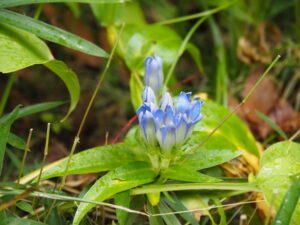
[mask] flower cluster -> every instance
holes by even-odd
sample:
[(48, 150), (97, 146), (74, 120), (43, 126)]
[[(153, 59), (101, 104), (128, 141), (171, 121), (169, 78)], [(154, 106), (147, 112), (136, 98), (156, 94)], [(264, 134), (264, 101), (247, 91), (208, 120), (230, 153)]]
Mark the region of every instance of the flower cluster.
[(145, 83), (146, 85), (143, 91), (142, 96), (143, 103), (137, 112), (141, 129), (145, 140), (149, 145), (155, 147), (159, 142), (159, 145), (165, 154), (170, 154), (173, 147), (182, 145), (187, 139), (191, 133), (195, 124), (202, 118), (201, 109), (204, 101), (199, 101), (199, 98), (191, 99), (191, 93), (181, 92), (174, 103), (170, 93), (166, 92), (163, 94), (160, 101), (158, 99), (158, 93), (161, 93), (163, 76), (162, 71), (162, 60), (157, 55), (152, 57), (148, 57), (145, 61), (146, 70), (145, 77)]

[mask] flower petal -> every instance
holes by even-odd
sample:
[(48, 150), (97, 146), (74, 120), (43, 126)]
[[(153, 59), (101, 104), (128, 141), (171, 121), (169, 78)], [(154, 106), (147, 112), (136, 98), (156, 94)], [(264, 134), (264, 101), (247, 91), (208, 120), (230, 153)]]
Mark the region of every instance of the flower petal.
[(173, 101), (171, 96), (169, 92), (165, 92), (162, 97), (160, 104), (160, 108), (165, 111), (167, 106), (171, 106), (169, 107), (173, 108)]
[(149, 103), (151, 102), (156, 105), (156, 97), (154, 92), (151, 87), (147, 86), (146, 86), (143, 91), (142, 94), (142, 98), (143, 102)]
[(145, 139), (148, 143), (148, 144), (153, 146), (154, 145), (156, 144), (156, 132), (154, 119), (152, 114), (148, 111), (144, 112), (142, 112), (139, 116), (140, 127), (142, 128), (142, 132)]
[(177, 99), (176, 106), (176, 114), (184, 113), (188, 110), (190, 101), (189, 99), (190, 93), (181, 92)]
[(162, 61), (163, 60), (159, 57), (157, 56), (154, 56), (146, 58), (145, 63), (145, 73), (144, 77), (146, 86), (150, 86), (156, 94), (156, 95), (160, 95), (161, 91), (162, 91), (163, 81)]

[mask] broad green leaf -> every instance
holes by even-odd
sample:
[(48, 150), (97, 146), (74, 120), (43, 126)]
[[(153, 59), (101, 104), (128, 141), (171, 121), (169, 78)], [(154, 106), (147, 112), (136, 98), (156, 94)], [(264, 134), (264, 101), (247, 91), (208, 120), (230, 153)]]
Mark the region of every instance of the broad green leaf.
[(6, 219), (0, 221), (0, 225), (46, 225), (46, 224), (41, 222), (37, 222), (33, 220), (20, 218), (14, 217), (9, 217), (5, 218)]
[[(88, 191), (83, 198), (90, 200), (103, 201), (117, 193), (128, 190), (134, 187), (151, 182), (154, 180), (157, 175), (151, 165), (145, 162), (133, 162), (118, 168), (108, 173), (99, 179)], [(95, 204), (85, 203), (80, 203), (80, 204), (77, 210), (73, 221), (73, 225), (78, 225), (82, 219), (86, 214), (89, 210), (95, 206)]]
[(147, 56), (155, 54), (159, 56), (163, 59), (164, 65), (164, 71), (167, 71), (173, 61), (176, 57), (182, 41), (180, 37), (175, 31), (170, 28), (164, 26), (154, 25), (146, 25), (142, 29), (136, 30), (134, 34), (130, 38), (125, 49), (125, 53), (124, 57), (127, 65), (131, 70), (137, 72), (141, 75), (144, 71), (144, 61)]
[[(120, 40), (125, 43), (124, 52), (124, 58), (127, 65), (132, 72), (133, 77), (131, 77), (130, 87), (132, 95), (132, 102), (135, 109), (137, 109), (140, 105), (141, 101), (139, 100), (141, 95), (143, 83), (144, 61), (147, 56), (156, 54), (162, 58), (164, 63), (163, 64), (164, 68), (162, 69), (166, 72), (170, 68), (171, 64), (175, 59), (176, 57), (182, 41), (180, 37), (171, 29), (167, 27), (156, 25), (148, 25), (138, 29), (138, 25), (133, 30), (133, 25), (124, 31), (125, 37)], [(139, 77), (140, 82), (139, 83), (137, 77)], [(126, 34), (127, 31), (130, 34)]]
[(237, 157), (243, 153), (237, 149), (237, 147), (230, 142), (228, 140), (223, 134), (216, 133), (202, 146), (196, 149), (198, 150), (191, 154), (188, 152), (198, 146), (201, 141), (210, 133), (208, 131), (204, 132), (194, 131), (188, 141), (183, 147), (186, 153), (178, 160), (176, 164), (185, 167), (190, 168), (194, 171), (211, 167), (224, 163), (233, 159)]
[(276, 225), (289, 224), (294, 211), (296, 207), (299, 200), (300, 194), (300, 177), (298, 174), (293, 181), (293, 182), (289, 188), (282, 201), (279, 209), (272, 223), (272, 225)]
[(7, 140), (8, 144), (9, 144), (14, 147), (18, 149), (20, 149), (24, 150), (26, 145), (26, 143), (23, 139), (12, 133), (9, 133), (8, 138), (8, 142)]
[(25, 31), (12, 26), (6, 24), (0, 23), (0, 72), (4, 73), (8, 73), (16, 71), (27, 67), (36, 64), (42, 64), (53, 58), (50, 51), (45, 43), (34, 35)]
[[(283, 199), (285, 194), (293, 183), (293, 177), (300, 173), (300, 144), (294, 142), (288, 141), (284, 141), (275, 144), (271, 146), (266, 150), (261, 159), (261, 169), (258, 174), (255, 181), (262, 190), (268, 202), (278, 210)], [(294, 212), (292, 219), (292, 224), (296, 224), (300, 216), (300, 205), (298, 204)]]
[(17, 117), (19, 111), (19, 107), (18, 105), (15, 109), (4, 118), (0, 122), (0, 175), (2, 170), (3, 165), (3, 161), (5, 153), (7, 141), (8, 141), (8, 137), (10, 132), (10, 127)]
[(80, 37), (68, 32), (56, 27), (35, 19), (4, 9), (0, 9), (0, 22), (12, 25), (21, 29), (25, 30), (42, 38), (49, 41), (71, 48), (91, 55), (102, 57), (106, 57), (109, 55), (105, 51), (98, 46)]
[(67, 114), (62, 120), (62, 121), (66, 119), (75, 108), (78, 102), (80, 94), (80, 87), (78, 79), (75, 73), (70, 69), (66, 66), (64, 62), (57, 60), (52, 60), (46, 63), (45, 62), (45, 66), (55, 73), (62, 80), (66, 86), (69, 92), (71, 101), (69, 109)]
[(103, 26), (115, 26), (123, 24), (123, 23), (128, 24), (137, 24), (144, 25), (145, 23), (143, 13), (139, 5), (138, 1), (130, 1), (125, 4), (121, 4), (125, 2), (123, 1), (122, 3), (118, 4), (111, 4), (111, 2), (107, 2), (107, 4), (91, 4), (91, 7), (93, 12), (99, 23)]
[(266, 115), (258, 111), (256, 111), (256, 114), (262, 119), (277, 132), (280, 136), (286, 140), (288, 140), (288, 138), (284, 131), (270, 118)]
[[(256, 156), (260, 156), (257, 148), (255, 139), (247, 126), (238, 116), (234, 115), (228, 119), (216, 132), (213, 136), (217, 134), (217, 135), (222, 136), (227, 139), (227, 141), (233, 144), (236, 149), (242, 150), (250, 153)], [(218, 104), (211, 101), (205, 101), (202, 110), (203, 118), (200, 122), (196, 124), (194, 130), (199, 131), (211, 132), (230, 112), (230, 110)], [(199, 142), (202, 140), (200, 138)]]
[[(67, 174), (82, 174), (86, 173), (106, 171), (111, 170), (129, 163), (135, 161), (147, 161), (147, 156), (140, 152), (140, 149), (136, 148), (124, 143), (118, 143), (120, 144), (107, 145), (95, 147), (87, 150), (82, 151), (74, 155), (71, 160), (69, 165)], [(66, 157), (60, 161), (56, 163), (42, 174), (42, 179), (46, 179), (51, 177), (55, 177), (64, 175), (66, 164)]]
[(162, 172), (161, 176), (162, 176), (169, 179), (184, 181), (191, 182), (215, 182), (220, 181), (222, 180), (203, 174), (202, 174), (190, 168), (182, 166), (175, 165), (168, 168), (164, 171)]
[(289, 157), (298, 162), (300, 162), (300, 152), (299, 154), (300, 148), (299, 150), (300, 146), (299, 143), (297, 143), (290, 141), (281, 141), (283, 142), (278, 142), (274, 144), (267, 148), (268, 149), (264, 152), (263, 156), (260, 161), (260, 166), (262, 167), (266, 164), (270, 162), (272, 162), (278, 158), (287, 157)]
[[(116, 205), (122, 206), (128, 208), (129, 208), (130, 204), (130, 193), (129, 191), (125, 191), (123, 192), (122, 192), (115, 194), (114, 199)], [(118, 224), (123, 225), (125, 225), (128, 214), (128, 212), (120, 209), (116, 209), (116, 213), (118, 221)]]
[(65, 3), (72, 2), (89, 3), (98, 3), (96, 4), (102, 3), (100, 4), (107, 3), (122, 3), (128, 0), (10, 0), (8, 1), (1, 1), (0, 4), (0, 8), (4, 8), (18, 6), (30, 4), (47, 3)]

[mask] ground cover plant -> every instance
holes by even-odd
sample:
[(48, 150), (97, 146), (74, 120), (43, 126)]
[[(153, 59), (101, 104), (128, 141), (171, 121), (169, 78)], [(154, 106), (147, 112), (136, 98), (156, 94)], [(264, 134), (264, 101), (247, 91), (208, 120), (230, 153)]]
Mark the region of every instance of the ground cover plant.
[(299, 106), (299, 43), (300, 6), (298, 1), (190, 1), (186, 1), (56, 0), (0, 0), (0, 73), (1, 98), (0, 103), (0, 157), (1, 187), (0, 224), (118, 224), (123, 225), (138, 224), (165, 225), (184, 224), (299, 224), (300, 213), (299, 196), (300, 183)]

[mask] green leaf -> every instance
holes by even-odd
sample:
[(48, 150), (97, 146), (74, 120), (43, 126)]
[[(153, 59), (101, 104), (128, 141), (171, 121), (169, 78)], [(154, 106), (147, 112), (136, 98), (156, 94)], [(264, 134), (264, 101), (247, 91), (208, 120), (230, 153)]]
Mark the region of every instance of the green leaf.
[(164, 71), (167, 71), (173, 61), (176, 57), (182, 41), (181, 39), (175, 31), (168, 27), (156, 25), (148, 25), (143, 27), (143, 29), (136, 29), (136, 32), (131, 37), (128, 41), (127, 45), (125, 49), (125, 61), (128, 67), (133, 71), (137, 72), (141, 75), (144, 71), (144, 61), (147, 56), (155, 54), (160, 56), (163, 60), (164, 64)]
[(20, 109), (17, 117), (18, 119), (30, 115), (44, 111), (54, 108), (66, 103), (63, 101), (50, 101), (52, 102), (48, 102), (40, 103), (24, 107)]
[[(48, 102), (36, 104), (28, 106), (21, 108), (20, 109), (17, 115), (17, 119), (28, 116), (29, 115), (44, 111), (54, 108), (61, 105), (65, 103), (66, 102), (60, 101), (51, 101), (53, 102)], [(9, 115), (4, 115), (4, 116), (0, 118), (0, 123), (6, 119)]]
[(135, 72), (134, 76), (133, 73), (130, 78), (130, 82), (131, 96), (131, 100), (135, 110), (136, 110), (141, 106), (142, 102), (141, 94), (143, 89), (143, 84), (139, 76)]
[(202, 58), (200, 50), (193, 44), (192, 43), (188, 43), (186, 46), (186, 50), (189, 52), (195, 63), (198, 68), (198, 69), (200, 73), (204, 73), (203, 65), (202, 62)]
[(279, 158), (285, 157), (289, 157), (298, 162), (300, 162), (300, 153), (299, 155), (300, 148), (299, 150), (300, 146), (299, 143), (297, 143), (290, 141), (281, 141), (283, 142), (278, 142), (274, 144), (267, 148), (268, 149), (264, 152), (263, 156), (260, 161), (260, 166), (262, 167), (267, 164), (267, 163), (272, 162)]
[[(217, 134), (226, 138), (229, 142), (235, 146), (235, 148), (243, 151), (248, 152), (256, 156), (260, 156), (257, 148), (255, 139), (247, 126), (238, 116), (234, 115), (228, 119), (216, 132), (213, 136)], [(200, 122), (196, 124), (194, 130), (197, 131), (202, 131), (210, 133), (230, 112), (230, 110), (218, 104), (211, 101), (205, 101), (202, 110), (203, 118)]]
[(164, 171), (163, 171), (161, 175), (166, 178), (175, 180), (191, 182), (215, 182), (220, 181), (222, 180), (203, 174), (202, 174), (190, 168), (182, 166), (175, 165), (168, 168)]
[[(176, 32), (169, 28), (164, 26), (154, 25), (148, 25), (141, 28), (137, 26), (132, 26), (125, 30), (125, 37), (120, 39), (124, 46), (124, 58), (127, 65), (132, 72), (133, 77), (131, 77), (130, 84), (131, 92), (133, 96), (132, 100), (135, 110), (139, 107), (141, 102), (140, 98), (143, 86), (143, 80), (142, 76), (144, 72), (144, 61), (147, 56), (156, 54), (160, 56), (164, 62), (163, 66), (164, 66), (163, 70), (166, 72), (170, 67), (172, 62), (174, 61), (176, 57), (182, 41)], [(137, 82), (139, 78), (141, 82)]]
[(231, 160), (237, 157), (243, 153), (237, 150), (237, 147), (228, 141), (227, 137), (219, 133), (215, 133), (204, 145), (197, 149), (197, 151), (190, 154), (189, 151), (197, 146), (209, 133), (205, 132), (194, 131), (191, 136), (187, 143), (183, 146), (183, 150), (186, 152), (177, 162), (178, 165), (190, 168), (195, 171), (195, 170), (199, 170), (215, 166)]
[[(135, 210), (139, 210), (143, 209), (146, 202), (145, 196), (143, 195), (138, 195), (136, 196), (132, 196), (131, 199), (130, 205), (130, 209)], [(134, 222), (139, 215), (134, 213), (130, 213), (127, 218), (126, 223), (125, 225), (130, 225), (134, 224)]]
[(48, 62), (44, 65), (47, 67), (57, 75), (61, 79), (62, 79), (68, 90), (70, 95), (71, 103), (70, 101), (70, 106), (67, 114), (62, 120), (62, 121), (66, 119), (75, 108), (78, 102), (80, 94), (80, 85), (77, 77), (75, 73), (66, 66), (64, 62), (57, 60), (52, 60)]
[(0, 23), (0, 72), (4, 73), (8, 73), (16, 71), (27, 67), (33, 65), (38, 64), (42, 64), (53, 58), (50, 51), (45, 43), (34, 35), (25, 31), (9, 25)]
[[(284, 141), (275, 144), (271, 146), (266, 150), (261, 159), (261, 169), (258, 174), (255, 181), (259, 187), (263, 192), (268, 202), (278, 210), (283, 199), (285, 194), (293, 183), (294, 182), (293, 177), (300, 173), (300, 144), (294, 142), (288, 141)], [(300, 216), (300, 205), (298, 204), (294, 212), (292, 219), (292, 224), (297, 224), (298, 219)]]
[[(114, 199), (115, 200), (115, 204), (121, 206), (128, 208), (129, 208), (130, 204), (130, 193), (129, 191), (126, 191), (122, 192), (115, 194)], [(125, 223), (129, 213), (126, 211), (120, 209), (116, 209), (116, 213), (118, 221), (118, 224), (123, 225), (125, 225)]]
[(108, 57), (108, 54), (102, 49), (98, 46), (80, 37), (56, 27), (40, 21), (5, 9), (0, 9), (0, 22), (12, 25), (21, 29), (25, 30), (42, 38), (49, 41), (71, 48), (91, 55), (102, 57)]
[(274, 121), (264, 114), (258, 111), (256, 111), (256, 114), (262, 119), (277, 132), (283, 139), (288, 140), (288, 138), (284, 131), (277, 125)]
[(216, 197), (213, 198), (213, 199), (215, 203), (215, 204), (217, 207), (218, 212), (220, 216), (220, 220), (219, 225), (227, 225), (227, 221), (225, 211), (220, 200)]
[(9, 144), (14, 147), (18, 149), (24, 150), (25, 149), (26, 143), (23, 139), (12, 133), (9, 133), (8, 138), (8, 142), (7, 140), (8, 144)]
[(32, 205), (27, 202), (23, 201), (20, 201), (15, 204), (19, 209), (20, 209), (28, 213), (33, 213), (34, 210), (33, 209)]
[[(162, 215), (163, 220), (165, 221), (166, 225), (181, 225), (181, 224), (176, 216), (177, 215), (173, 215), (172, 214), (168, 215)], [(162, 200), (158, 206), (158, 208), (159, 212), (163, 214), (164, 213), (168, 213), (173, 211), (171, 210)]]
[(8, 139), (8, 138), (10, 131), (10, 127), (17, 117), (19, 111), (19, 107), (18, 105), (15, 109), (4, 118), (0, 121), (0, 174), (1, 174), (3, 163), (4, 156), (5, 154), (6, 146)]
[[(151, 165), (145, 162), (133, 162), (121, 167), (120, 167), (108, 173), (99, 179), (89, 190), (85, 195), (84, 199), (94, 200), (99, 201), (103, 201), (117, 193), (128, 190), (134, 187), (151, 182), (154, 180), (157, 175)], [(95, 206), (95, 204), (85, 203), (80, 203), (80, 204), (77, 210), (73, 221), (73, 225), (78, 225), (84, 216), (89, 210)]]
[(30, 4), (47, 3), (63, 3), (71, 2), (90, 3), (95, 3), (99, 4), (108, 3), (118, 3), (126, 1), (127, 0), (10, 0), (8, 1), (4, 1), (0, 2), (0, 8), (4, 8), (18, 6)]
[(93, 12), (99, 23), (103, 26), (117, 26), (123, 24), (121, 23), (130, 24), (138, 24), (142, 25), (145, 24), (143, 13), (139, 5), (138, 1), (130, 1), (125, 4), (121, 4), (125, 2), (123, 2), (119, 4), (111, 4), (111, 2), (107, 2), (107, 4), (91, 4), (91, 7)]
[[(74, 155), (71, 160), (69, 165), (67, 174), (82, 174), (86, 173), (106, 171), (111, 170), (129, 163), (135, 161), (140, 161), (147, 160), (147, 156), (140, 152), (139, 148), (133, 147), (127, 144), (123, 143), (118, 143), (120, 144), (107, 145), (95, 147), (87, 150), (82, 151)], [(64, 175), (66, 164), (67, 158), (65, 158), (53, 164), (49, 167), (45, 169), (42, 175), (42, 179), (46, 179), (50, 178)]]
[[(172, 195), (172, 199), (175, 201), (170, 201), (165, 198), (164, 199), (169, 206), (176, 211), (188, 211), (188, 210), (181, 201), (182, 200), (178, 199), (176, 195)], [(192, 225), (199, 225), (199, 223), (194, 217), (191, 212), (184, 212), (179, 214), (188, 222)]]
[(20, 218), (13, 217), (9, 217), (5, 219), (0, 221), (0, 225), (46, 225), (45, 223), (37, 222), (33, 220)]
[(291, 218), (299, 200), (300, 194), (300, 175), (296, 176), (293, 182), (289, 188), (282, 201), (279, 209), (272, 223), (272, 225), (290, 224), (290, 222)]
[(163, 225), (164, 223), (162, 218), (157, 216), (150, 216), (153, 214), (157, 214), (159, 213), (158, 208), (153, 206), (148, 202), (147, 203), (147, 210), (150, 214), (149, 221), (150, 225)]

